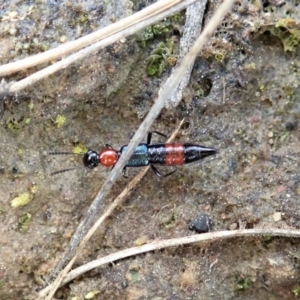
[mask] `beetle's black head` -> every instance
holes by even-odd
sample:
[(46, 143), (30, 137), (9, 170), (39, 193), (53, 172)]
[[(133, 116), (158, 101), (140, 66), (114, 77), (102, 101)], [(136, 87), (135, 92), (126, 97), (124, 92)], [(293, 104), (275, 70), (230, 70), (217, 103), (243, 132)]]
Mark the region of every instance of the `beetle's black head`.
[(84, 166), (89, 168), (92, 169), (98, 166), (99, 162), (99, 154), (95, 151), (89, 150), (85, 155), (84, 153), (83, 162)]

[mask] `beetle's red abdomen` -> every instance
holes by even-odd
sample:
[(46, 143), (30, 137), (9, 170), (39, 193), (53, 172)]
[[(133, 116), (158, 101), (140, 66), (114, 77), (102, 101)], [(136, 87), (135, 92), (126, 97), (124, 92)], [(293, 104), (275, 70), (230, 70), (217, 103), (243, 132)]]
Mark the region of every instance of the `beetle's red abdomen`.
[(171, 144), (166, 143), (165, 146), (165, 152), (166, 150), (165, 157), (165, 165), (181, 165), (185, 163), (184, 151), (184, 147), (182, 143), (169, 143)]

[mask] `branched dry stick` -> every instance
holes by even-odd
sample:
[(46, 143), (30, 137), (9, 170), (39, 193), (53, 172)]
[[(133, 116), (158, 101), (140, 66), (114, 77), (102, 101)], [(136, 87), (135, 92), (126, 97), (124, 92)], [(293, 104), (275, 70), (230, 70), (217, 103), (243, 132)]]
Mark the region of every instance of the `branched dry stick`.
[[(196, 39), (199, 35), (202, 29), (203, 17), (206, 6), (207, 0), (203, 0), (195, 3), (189, 6), (186, 11), (186, 19), (183, 34), (180, 40), (180, 53), (176, 65), (172, 70), (171, 74), (167, 80), (161, 88), (162, 91), (166, 85), (168, 85), (174, 74), (176, 70), (177, 66), (179, 66), (183, 57), (188, 53), (189, 49), (194, 43)], [(185, 73), (181, 81), (177, 87), (172, 93), (168, 99), (166, 103), (166, 107), (176, 107), (182, 99), (182, 95), (189, 82), (194, 63), (192, 62), (186, 69)]]
[[(141, 180), (146, 174), (150, 167), (149, 165), (140, 172), (134, 178), (118, 196), (112, 203), (105, 211), (105, 212), (97, 221), (89, 231), (83, 239), (76, 250), (76, 251), (72, 258), (64, 270), (59, 274), (59, 278), (61, 278), (61, 283), (67, 275), (68, 269), (71, 268), (84, 246), (99, 227), (103, 223), (105, 219), (111, 215), (115, 208), (121, 204), (125, 200), (128, 195)], [(59, 287), (62, 284), (57, 281), (55, 286), (53, 282), (53, 284), (48, 286), (39, 293), (39, 296), (45, 296), (49, 291)], [(184, 121), (184, 118), (177, 127), (171, 136), (167, 141), (168, 143), (172, 142), (177, 135)]]
[[(82, 48), (94, 42), (94, 44), (72, 55), (25, 78), (17, 82), (13, 82), (6, 87), (5, 92), (16, 92), (23, 89), (28, 86), (78, 61), (102, 48), (103, 48), (125, 37), (133, 34), (144, 28), (185, 8), (197, 0), (169, 1), (161, 1), (149, 6), (143, 10), (106, 27), (77, 40), (62, 45), (54, 49), (49, 50), (43, 53), (15, 62), (0, 66), (0, 76), (4, 76), (17, 71), (40, 64), (41, 63), (56, 59), (66, 54)], [(0, 93), (1, 91), (1, 83), (0, 85)]]
[[(128, 145), (128, 148), (125, 154), (121, 156), (113, 170), (108, 176), (87, 212), (87, 216), (78, 227), (65, 252), (64, 258), (55, 269), (55, 273), (62, 268), (65, 263), (73, 254), (78, 245), (88, 230), (97, 212), (100, 205), (105, 198), (114, 183), (124, 167), (126, 163), (131, 156), (136, 147), (150, 128), (156, 118), (164, 106), (166, 100), (182, 79), (186, 69), (195, 59), (200, 50), (201, 50), (211, 34), (214, 32), (218, 25), (229, 11), (235, 0), (225, 0), (220, 6), (195, 43), (191, 48), (189, 52), (183, 60), (180, 66), (176, 71), (171, 82), (165, 88), (160, 94), (157, 100), (154, 104), (132, 139)], [(53, 297), (52, 291), (47, 298), (49, 300)], [(55, 281), (57, 283), (62, 278), (58, 277)]]
[(146, 244), (146, 245), (130, 248), (120, 251), (90, 262), (75, 269), (68, 273), (62, 282), (62, 286), (63, 285), (73, 280), (84, 273), (108, 263), (114, 262), (125, 258), (137, 255), (143, 253), (166, 248), (171, 247), (178, 246), (195, 243), (205, 242), (209, 242), (217, 240), (240, 237), (249, 237), (260, 236), (264, 235), (266, 236), (270, 236), (293, 237), (300, 238), (300, 230), (293, 230), (279, 229), (275, 228), (273, 229), (248, 229), (229, 231), (221, 231), (195, 235), (172, 239), (158, 241)]

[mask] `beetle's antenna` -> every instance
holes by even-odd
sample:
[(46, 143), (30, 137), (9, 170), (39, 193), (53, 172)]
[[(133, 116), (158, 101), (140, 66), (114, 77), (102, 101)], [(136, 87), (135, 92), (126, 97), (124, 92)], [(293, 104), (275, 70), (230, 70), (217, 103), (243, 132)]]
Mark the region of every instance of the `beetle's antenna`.
[(83, 168), (81, 167), (72, 167), (74, 168), (69, 168), (60, 170), (50, 173), (51, 176), (66, 172), (73, 170)]
[(86, 154), (84, 152), (80, 153), (69, 152), (59, 151), (48, 151), (47, 154), (50, 155), (75, 155), (77, 154), (82, 155)]
[[(82, 155), (86, 154), (84, 152), (82, 153), (67, 152), (63, 151), (48, 151), (47, 154), (50, 155), (75, 155), (77, 154)], [(49, 174), (52, 176), (55, 175), (69, 171), (81, 168), (83, 167), (73, 167), (71, 168), (64, 169), (56, 171), (55, 171)]]

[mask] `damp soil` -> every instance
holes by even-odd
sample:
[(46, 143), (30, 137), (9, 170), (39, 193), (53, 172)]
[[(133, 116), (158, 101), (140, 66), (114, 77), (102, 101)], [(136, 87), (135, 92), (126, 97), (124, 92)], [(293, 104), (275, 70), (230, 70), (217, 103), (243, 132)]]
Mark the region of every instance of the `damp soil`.
[[(263, 1), (263, 7), (241, 0), (210, 42), (196, 60), (190, 83), (180, 104), (175, 108), (163, 110), (151, 129), (170, 135), (182, 118), (186, 120), (176, 140), (218, 148), (218, 154), (203, 161), (179, 167), (172, 176), (160, 179), (150, 170), (123, 205), (119, 207), (93, 237), (76, 262), (77, 266), (99, 257), (146, 242), (192, 235), (188, 225), (202, 213), (212, 220), (212, 231), (244, 228), (300, 228), (299, 198), (300, 194), (299, 152), (300, 147), (299, 50), (296, 39), (287, 46), (286, 36), (273, 30), (280, 20), (299, 20), (300, 10), (298, 1)], [(43, 286), (49, 274), (61, 257), (73, 234), (110, 170), (100, 166), (92, 171), (82, 168), (82, 155), (48, 156), (47, 151), (71, 151), (79, 145), (98, 151), (108, 144), (118, 149), (129, 141), (131, 133), (136, 130), (156, 98), (159, 87), (169, 74), (170, 68), (166, 67), (161, 77), (147, 76), (147, 58), (162, 40), (161, 36), (148, 40), (146, 47), (142, 47), (138, 37), (134, 36), (100, 51), (17, 94), (6, 98), (4, 115), (0, 121), (0, 226), (1, 237), (0, 258), (0, 299), (36, 299), (36, 290)], [(300, 294), (300, 241), (292, 238), (247, 237), (167, 249), (137, 256), (95, 269), (58, 290), (54, 299), (83, 299), (90, 291), (98, 291), (93, 299), (294, 299)], [(150, 3), (124, 1), (64, 3), (49, 0), (47, 4), (35, 2), (2, 1), (0, 12), (0, 63), (4, 64), (39, 52), (84, 35), (128, 15)], [(120, 177), (99, 211), (99, 216), (139, 170), (129, 169), (128, 179)], [(13, 209), (10, 201), (25, 194), (30, 195), (31, 202)], [(7, 81), (18, 80), (32, 73), (35, 69), (7, 77)], [(79, 166), (77, 170), (50, 176), (52, 171)], [(210, 1), (207, 14), (211, 13), (219, 1)], [(163, 137), (154, 135), (153, 142), (164, 142)], [(159, 167), (161, 174), (174, 169)], [(179, 39), (180, 32), (172, 33)], [(286, 34), (290, 28), (281, 29)]]

